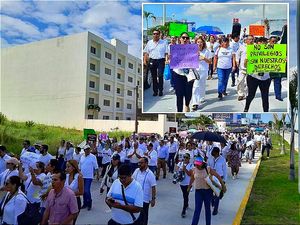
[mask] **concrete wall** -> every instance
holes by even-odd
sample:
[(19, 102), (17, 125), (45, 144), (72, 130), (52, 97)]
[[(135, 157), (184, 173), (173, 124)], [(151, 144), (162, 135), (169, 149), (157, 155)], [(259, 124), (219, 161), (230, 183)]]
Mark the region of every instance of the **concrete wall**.
[(1, 111), (10, 119), (21, 121), (32, 120), (36, 122), (47, 124), (53, 124), (67, 126), (71, 126), (77, 122), (79, 118), (84, 118), (85, 109), (87, 63), (87, 32), (69, 36), (41, 41), (5, 49), (2, 49), (1, 60)]

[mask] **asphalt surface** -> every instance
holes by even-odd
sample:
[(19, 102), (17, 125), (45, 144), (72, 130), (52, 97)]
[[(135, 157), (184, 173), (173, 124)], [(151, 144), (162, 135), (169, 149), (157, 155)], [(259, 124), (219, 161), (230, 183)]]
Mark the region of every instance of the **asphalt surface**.
[[(205, 95), (206, 102), (202, 104), (197, 112), (222, 112), (239, 113), (243, 112), (246, 100), (240, 101), (237, 100), (238, 96), (236, 86), (231, 87), (231, 78), (229, 78), (227, 89), (228, 96), (224, 96), (222, 101), (217, 98), (217, 87), (218, 82), (217, 75), (213, 74), (214, 80), (207, 80), (206, 85), (206, 97)], [(170, 81), (164, 81), (164, 96), (152, 96), (153, 92), (152, 87), (144, 91), (143, 96), (143, 113), (172, 113), (177, 112), (176, 103), (176, 97), (175, 93), (169, 91), (170, 87)], [(287, 112), (288, 92), (287, 83), (288, 83), (286, 79), (282, 79), (282, 95), (283, 101), (279, 101), (275, 99), (274, 88), (273, 80), (270, 85), (269, 106), (269, 112)], [(258, 87), (255, 98), (252, 102), (250, 106), (249, 113), (259, 113), (263, 112), (262, 103), (260, 92)]]
[[(178, 184), (174, 185), (172, 182), (172, 174), (168, 173), (167, 179), (160, 179), (157, 183), (157, 199), (155, 207), (149, 209), (149, 225), (186, 225), (191, 224), (194, 210), (194, 204), (195, 192), (191, 191), (189, 198), (189, 206), (186, 218), (181, 218), (181, 213), (183, 202), (182, 193)], [(257, 155), (253, 163), (249, 164), (243, 161), (237, 180), (232, 180), (229, 167), (228, 170), (227, 191), (220, 203), (218, 215), (212, 217), (212, 225), (231, 225), (233, 222), (245, 193), (256, 164), (259, 155)], [(81, 210), (76, 224), (106, 224), (111, 217), (110, 211), (108, 207), (104, 202), (105, 194), (101, 195), (99, 193), (100, 182), (95, 180), (92, 184), (92, 191), (93, 207), (90, 212), (85, 209)], [(203, 205), (199, 224), (205, 224), (204, 207)]]

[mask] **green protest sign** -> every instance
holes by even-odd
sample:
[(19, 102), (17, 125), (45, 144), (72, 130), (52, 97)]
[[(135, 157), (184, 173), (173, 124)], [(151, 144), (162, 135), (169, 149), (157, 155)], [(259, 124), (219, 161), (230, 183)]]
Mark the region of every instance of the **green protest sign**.
[(247, 74), (253, 74), (265, 72), (277, 72), (284, 73), (286, 69), (286, 44), (276, 44), (272, 45), (266, 44), (262, 44), (264, 45), (247, 45)]
[(187, 32), (188, 30), (188, 26), (187, 24), (175, 23), (173, 23), (173, 22), (169, 24), (169, 36), (174, 36), (178, 37), (180, 36), (182, 32)]
[(86, 129), (82, 130), (84, 131), (84, 139), (87, 140), (88, 136), (88, 135), (92, 134), (96, 134), (95, 130), (93, 129)]
[(191, 38), (195, 38), (196, 34), (193, 32), (188, 32), (189, 37)]

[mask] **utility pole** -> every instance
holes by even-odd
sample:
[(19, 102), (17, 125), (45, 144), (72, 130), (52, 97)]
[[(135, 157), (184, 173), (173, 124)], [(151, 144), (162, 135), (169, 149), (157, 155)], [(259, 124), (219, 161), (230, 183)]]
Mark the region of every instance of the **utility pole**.
[(167, 5), (163, 4), (163, 16), (162, 25), (164, 26), (166, 22), (166, 6)]
[(135, 97), (136, 95), (135, 104), (136, 102), (135, 108), (135, 112), (136, 110), (135, 115), (135, 133), (137, 136), (138, 132), (138, 114), (137, 116), (138, 112), (138, 96), (139, 98), (138, 93), (138, 86), (136, 86), (135, 89)]

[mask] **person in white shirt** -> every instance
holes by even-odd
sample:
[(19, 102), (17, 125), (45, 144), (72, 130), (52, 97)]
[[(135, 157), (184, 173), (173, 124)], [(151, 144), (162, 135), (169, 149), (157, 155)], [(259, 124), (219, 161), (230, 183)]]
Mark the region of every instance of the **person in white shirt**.
[(111, 161), (112, 151), (111, 151), (109, 143), (105, 143), (105, 147), (102, 151), (102, 168), (101, 177), (102, 179), (104, 175), (107, 167), (110, 163)]
[(14, 176), (18, 176), (19, 174), (17, 167), (19, 163), (18, 159), (13, 157), (6, 161), (6, 167), (7, 169), (1, 173), (0, 174), (0, 191), (3, 191), (5, 187), (5, 182), (10, 178), (8, 177)]
[(83, 147), (85, 154), (81, 157), (79, 166), (83, 176), (84, 181), (84, 185), (83, 204), (82, 209), (87, 208), (88, 211), (91, 210), (92, 205), (91, 190), (91, 184), (93, 180), (95, 172), (98, 180), (99, 180), (98, 166), (96, 156), (90, 153), (91, 149), (89, 145), (87, 145)]
[(158, 155), (156, 151), (153, 148), (153, 144), (151, 143), (149, 143), (147, 149), (148, 147), (148, 151), (144, 153), (144, 156), (148, 158), (149, 163), (148, 166), (149, 164), (149, 169), (154, 173), (156, 172), (157, 168)]
[[(209, 158), (208, 162), (208, 166), (216, 171), (222, 179), (224, 183), (226, 182), (227, 178), (227, 166), (226, 161), (224, 157), (220, 155), (220, 150), (218, 147), (214, 147), (211, 153), (213, 157), (214, 158)], [(212, 215), (216, 215), (218, 214), (218, 210), (220, 198), (220, 196), (218, 197), (214, 195), (212, 200), (212, 204), (214, 207), (214, 211), (213, 209)]]
[(6, 151), (7, 153), (7, 151), (6, 147), (2, 145), (0, 145), (0, 173), (4, 172), (6, 169), (6, 161), (11, 158), (9, 155), (7, 155)]
[[(81, 150), (81, 148), (80, 147), (76, 147), (75, 150), (73, 157), (73, 159), (77, 161), (77, 163), (79, 163), (82, 155)], [(98, 161), (98, 166), (99, 166), (99, 162)], [(98, 160), (98, 158), (96, 159)], [(102, 159), (101, 160), (102, 162)]]
[(215, 55), (214, 62), (214, 71), (217, 70), (218, 78), (218, 96), (219, 100), (222, 100), (223, 96), (227, 96), (228, 95), (226, 91), (229, 77), (231, 71), (236, 69), (236, 65), (235, 54), (232, 48), (229, 47), (229, 39), (227, 38), (223, 38), (221, 45), (221, 46), (217, 51)]
[(43, 180), (44, 180), (46, 176), (45, 171), (45, 164), (42, 162), (38, 162), (34, 163), (34, 161), (29, 168), (29, 173), (24, 175), (22, 167), (19, 164), (19, 176), (24, 182), (25, 189), (27, 198), (31, 203), (35, 203), (40, 204), (41, 202), (41, 195), (40, 191), (42, 190), (43, 184)]
[[(220, 44), (214, 40), (216, 39), (214, 35), (210, 35), (209, 40), (210, 41), (206, 43), (207, 48), (210, 52), (210, 58), (214, 58), (215, 53), (218, 48)], [(212, 61), (209, 65), (208, 78), (208, 80), (212, 79), (213, 77), (212, 78), (213, 72), (213, 63)]]
[(139, 161), (139, 168), (137, 168), (134, 172), (132, 176), (135, 180), (139, 182), (139, 183), (142, 187), (144, 199), (143, 197), (143, 209), (141, 213), (140, 219), (140, 223), (143, 225), (147, 225), (148, 224), (148, 220), (149, 206), (151, 203), (151, 207), (155, 207), (156, 195), (156, 181), (154, 173), (148, 168), (148, 158), (146, 157), (142, 157)]
[(165, 64), (165, 59), (167, 55), (168, 51), (168, 46), (166, 41), (160, 39), (160, 30), (155, 29), (154, 31), (153, 29), (153, 40), (148, 41), (147, 45), (145, 46), (144, 53), (144, 65), (147, 65), (149, 60), (149, 65), (152, 77), (153, 87), (153, 96), (157, 96), (159, 91), (159, 96), (163, 96), (163, 82), (164, 80), (163, 75)]
[(1, 210), (3, 213), (2, 220), (2, 224), (12, 224), (17, 225), (18, 223), (18, 216), (22, 214), (25, 210), (28, 202), (26, 198), (24, 193), (22, 192), (20, 188), (22, 184), (20, 178), (17, 176), (12, 176), (6, 181), (5, 185), (5, 189), (7, 193), (4, 198), (1, 205)]
[(57, 150), (56, 155), (56, 159), (58, 160), (59, 164), (59, 169), (60, 167), (63, 171), (64, 158), (66, 146), (65, 148), (65, 142), (66, 144), (65, 140), (61, 140), (60, 145)]
[(118, 144), (115, 148), (115, 150), (112, 155), (113, 156), (117, 154), (120, 156), (120, 162), (123, 163), (124, 163), (126, 156), (126, 154), (123, 150), (123, 146), (122, 144)]
[(174, 138), (174, 136), (171, 136), (170, 139), (170, 141), (168, 145), (169, 145), (169, 154), (168, 163), (169, 173), (174, 173), (175, 161), (175, 155), (178, 150), (178, 144), (177, 140), (175, 143)]
[(179, 182), (183, 196), (184, 203), (181, 215), (184, 218), (186, 215), (186, 209), (188, 208), (189, 204), (189, 193), (188, 188), (190, 181), (190, 176), (192, 175), (193, 169), (193, 165), (194, 164), (190, 163), (190, 155), (189, 153), (185, 153), (183, 161), (178, 163), (176, 167), (176, 170), (185, 174), (184, 177), (184, 179)]
[(144, 141), (144, 137), (140, 137), (139, 140), (138, 147), (142, 154), (144, 154), (147, 150), (147, 145)]
[(43, 162), (45, 165), (49, 165), (47, 164), (51, 161), (50, 160), (54, 158), (48, 151), (48, 145), (43, 144), (43, 145), (40, 146), (40, 156), (39, 161)]
[[(73, 159), (74, 152), (74, 148), (72, 143), (69, 141), (66, 142), (65, 157), (64, 155), (65, 159), (64, 157), (65, 161), (65, 165), (66, 163), (66, 162), (72, 159)], [(64, 164), (64, 170), (65, 168), (66, 164), (65, 166)]]
[(145, 155), (144, 154), (143, 152), (139, 147), (139, 143), (135, 142), (132, 149), (129, 152), (127, 156), (128, 157), (130, 161), (130, 165), (132, 169), (132, 171), (135, 171), (136, 168), (138, 168), (138, 162), (141, 157)]
[(176, 164), (179, 162), (183, 161), (184, 160), (184, 156), (186, 152), (187, 153), (189, 152), (185, 149), (185, 145), (184, 143), (180, 143), (179, 148), (175, 156), (175, 160)]
[(231, 142), (226, 143), (228, 144), (222, 143), (220, 143), (221, 147), (221, 155), (226, 159), (227, 159), (227, 155), (229, 151), (231, 146)]
[[(230, 43), (230, 47), (232, 48), (234, 53), (236, 54), (240, 46), (240, 41), (239, 43), (240, 38), (239, 35), (234, 33), (232, 36), (232, 39)], [(232, 71), (231, 76), (232, 82), (231, 87), (234, 87), (235, 85), (235, 73), (239, 74), (239, 69), (237, 66), (236, 69)]]

